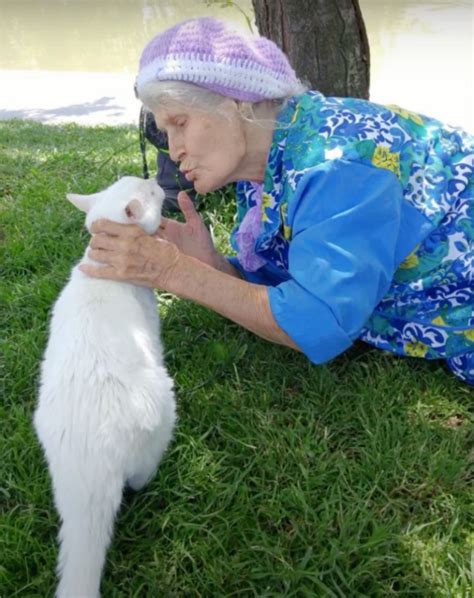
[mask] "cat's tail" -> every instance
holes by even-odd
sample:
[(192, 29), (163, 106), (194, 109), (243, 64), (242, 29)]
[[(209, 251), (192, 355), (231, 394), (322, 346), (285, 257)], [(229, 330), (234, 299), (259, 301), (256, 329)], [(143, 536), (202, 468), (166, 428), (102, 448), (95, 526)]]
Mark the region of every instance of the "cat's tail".
[(80, 479), (76, 474), (74, 483), (67, 486), (63, 483), (55, 487), (55, 496), (58, 509), (62, 519), (62, 523), (59, 535), (60, 546), (57, 570), (59, 578), (59, 583), (56, 594), (57, 598), (98, 598), (100, 594), (100, 582), (106, 554), (112, 536), (114, 520), (120, 505), (123, 483), (122, 479), (102, 479), (94, 481), (95, 486), (91, 488), (91, 480)]

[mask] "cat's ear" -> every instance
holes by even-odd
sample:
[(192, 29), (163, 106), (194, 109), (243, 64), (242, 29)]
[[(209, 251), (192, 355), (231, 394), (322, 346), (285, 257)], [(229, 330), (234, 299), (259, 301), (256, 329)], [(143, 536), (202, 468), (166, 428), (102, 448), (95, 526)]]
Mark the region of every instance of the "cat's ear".
[(142, 203), (139, 199), (133, 198), (135, 199), (130, 200), (124, 209), (126, 217), (132, 222), (137, 222), (143, 215), (145, 211)]
[(80, 210), (87, 213), (98, 200), (101, 194), (97, 193), (88, 195), (83, 195), (71, 193), (67, 193), (66, 197), (72, 204)]

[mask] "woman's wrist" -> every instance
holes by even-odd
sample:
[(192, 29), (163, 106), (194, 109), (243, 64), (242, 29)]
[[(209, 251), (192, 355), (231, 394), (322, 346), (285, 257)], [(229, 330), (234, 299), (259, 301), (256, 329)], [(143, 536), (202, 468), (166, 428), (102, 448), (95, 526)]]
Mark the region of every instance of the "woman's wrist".
[[(155, 286), (167, 291), (175, 294), (180, 297), (193, 300), (198, 298), (193, 296), (192, 289), (199, 286), (201, 281), (204, 285), (206, 279), (210, 276), (212, 271), (217, 271), (237, 278), (241, 278), (239, 271), (230, 264), (225, 257), (216, 252), (211, 264), (180, 252), (176, 257), (170, 270), (166, 281), (161, 280), (157, 280)], [(195, 281), (199, 281), (197, 286)]]
[(225, 273), (238, 278), (242, 278), (240, 273), (237, 268), (236, 268), (228, 261), (226, 257), (216, 252), (215, 256), (214, 267), (218, 270)]

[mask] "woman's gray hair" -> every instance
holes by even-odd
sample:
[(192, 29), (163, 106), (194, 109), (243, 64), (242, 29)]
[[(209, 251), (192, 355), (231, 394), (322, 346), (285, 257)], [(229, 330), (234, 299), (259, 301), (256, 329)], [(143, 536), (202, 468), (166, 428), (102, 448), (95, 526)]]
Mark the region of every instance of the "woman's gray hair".
[[(152, 112), (160, 107), (166, 107), (177, 103), (209, 113), (219, 113), (219, 107), (228, 97), (211, 91), (191, 83), (180, 81), (155, 81), (142, 86), (139, 98), (146, 109)], [(285, 97), (274, 100), (266, 100), (254, 103), (250, 102), (236, 101), (240, 115), (246, 121), (263, 124), (269, 120), (259, 119), (257, 115), (258, 111), (258, 106), (264, 102), (269, 103), (277, 109), (283, 107), (289, 98)]]

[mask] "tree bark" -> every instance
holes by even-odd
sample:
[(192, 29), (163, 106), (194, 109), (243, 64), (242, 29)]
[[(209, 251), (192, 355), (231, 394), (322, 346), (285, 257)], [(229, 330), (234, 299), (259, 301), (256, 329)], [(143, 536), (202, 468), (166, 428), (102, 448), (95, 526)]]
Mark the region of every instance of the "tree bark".
[(258, 29), (261, 34), (273, 40), (287, 55), (299, 78), (312, 89), (316, 89), (326, 95), (356, 97), (369, 99), (369, 82), (370, 56), (368, 39), (358, 0), (252, 0)]

